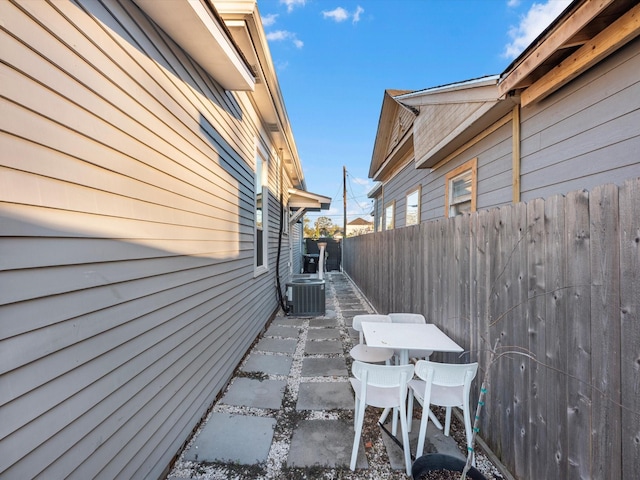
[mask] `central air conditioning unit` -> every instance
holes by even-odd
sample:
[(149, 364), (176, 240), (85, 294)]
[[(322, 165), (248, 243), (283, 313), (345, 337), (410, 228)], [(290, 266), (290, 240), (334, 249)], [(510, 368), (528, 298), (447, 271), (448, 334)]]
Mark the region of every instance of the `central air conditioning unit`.
[(297, 316), (324, 316), (326, 311), (325, 304), (325, 281), (317, 278), (298, 278), (286, 284), (287, 294), (287, 304), (289, 308), (289, 314)]

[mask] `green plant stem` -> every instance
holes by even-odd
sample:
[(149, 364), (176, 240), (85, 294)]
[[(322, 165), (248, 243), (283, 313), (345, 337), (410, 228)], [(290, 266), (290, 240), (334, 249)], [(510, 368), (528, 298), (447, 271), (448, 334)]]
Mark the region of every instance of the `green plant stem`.
[(495, 358), (497, 349), (501, 338), (498, 337), (495, 342), (493, 348), (490, 352), (490, 357), (481, 386), (472, 431), (471, 448), (468, 447), (466, 464), (460, 477), (460, 480), (464, 480), (470, 468), (471, 468), (474, 456), (474, 447), (477, 434), (479, 431), (479, 425), (480, 417), (486, 394), (490, 385), (491, 375), (491, 366)]

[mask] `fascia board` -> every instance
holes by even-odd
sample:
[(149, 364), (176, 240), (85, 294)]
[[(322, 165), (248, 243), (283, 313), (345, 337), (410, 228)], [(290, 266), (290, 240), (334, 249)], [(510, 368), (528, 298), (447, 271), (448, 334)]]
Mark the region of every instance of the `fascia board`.
[(395, 97), (396, 100), (405, 105), (416, 107), (431, 105), (458, 104), (467, 103), (482, 103), (496, 101), (499, 97), (497, 82), (493, 81), (491, 84), (469, 87), (443, 91), (425, 91), (418, 95), (405, 96)]

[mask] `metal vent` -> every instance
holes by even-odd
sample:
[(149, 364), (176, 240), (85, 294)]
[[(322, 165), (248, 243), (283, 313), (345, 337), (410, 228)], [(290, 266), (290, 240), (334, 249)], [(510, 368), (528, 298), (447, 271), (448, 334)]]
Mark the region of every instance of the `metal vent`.
[(296, 279), (286, 285), (287, 289), (287, 304), (289, 307), (291, 315), (303, 316), (316, 316), (325, 315), (325, 281), (317, 278), (307, 278), (303, 279)]

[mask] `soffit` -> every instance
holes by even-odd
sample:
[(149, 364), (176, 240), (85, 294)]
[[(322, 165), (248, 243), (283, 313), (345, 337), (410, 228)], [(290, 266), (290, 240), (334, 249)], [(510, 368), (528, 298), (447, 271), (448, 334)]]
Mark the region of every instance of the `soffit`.
[(290, 208), (294, 210), (303, 209), (307, 211), (313, 211), (328, 210), (330, 207), (331, 199), (328, 197), (306, 191), (293, 188), (288, 189), (289, 196), (288, 203)]

